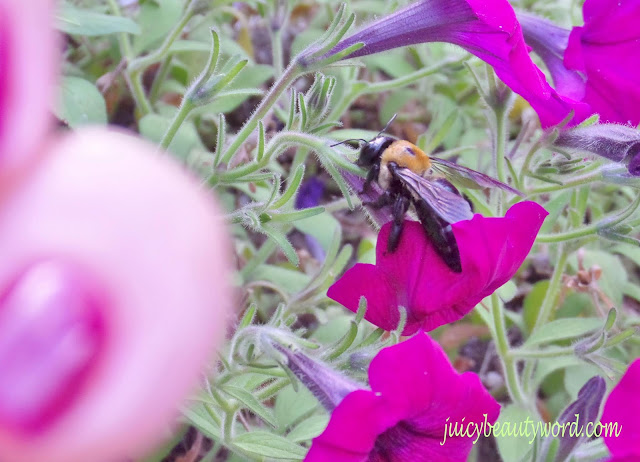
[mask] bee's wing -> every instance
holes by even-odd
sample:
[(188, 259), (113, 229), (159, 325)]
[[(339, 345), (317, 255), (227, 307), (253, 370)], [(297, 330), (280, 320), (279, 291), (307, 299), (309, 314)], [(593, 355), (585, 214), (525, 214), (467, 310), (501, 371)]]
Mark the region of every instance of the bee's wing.
[(434, 169), (438, 170), (455, 183), (459, 183), (463, 186), (476, 189), (481, 188), (499, 188), (517, 195), (524, 197), (524, 194), (508, 185), (482, 173), (476, 171), (449, 161), (439, 158), (429, 157), (433, 164)]
[(473, 213), (469, 204), (463, 197), (453, 192), (437, 182), (430, 181), (406, 168), (396, 168), (392, 170), (393, 175), (414, 193), (425, 201), (434, 211), (437, 215), (448, 223), (454, 223), (459, 221), (471, 219), (473, 217)]

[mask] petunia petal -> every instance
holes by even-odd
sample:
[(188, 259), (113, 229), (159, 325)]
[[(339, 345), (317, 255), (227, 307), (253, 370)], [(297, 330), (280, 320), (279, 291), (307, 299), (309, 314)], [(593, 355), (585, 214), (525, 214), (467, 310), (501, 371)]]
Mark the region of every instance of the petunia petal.
[(365, 319), (386, 330), (392, 330), (396, 328), (399, 320), (399, 316), (397, 295), (399, 290), (387, 276), (387, 274), (379, 269), (375, 265), (365, 264), (357, 264), (347, 272), (327, 290), (327, 296), (354, 312), (358, 311), (359, 301), (363, 295), (367, 300), (367, 308)]
[(603, 439), (616, 461), (620, 460), (638, 460), (640, 456), (640, 423), (637, 418), (640, 413), (640, 401), (638, 397), (638, 390), (640, 386), (640, 359), (636, 359), (630, 366), (620, 381), (613, 389), (606, 400), (601, 420), (604, 425), (616, 425), (620, 432), (617, 436), (603, 433)]
[(640, 30), (637, 25), (640, 18), (640, 3), (632, 0), (586, 0), (583, 7), (585, 26), (573, 28), (565, 53), (564, 63), (567, 68), (583, 72), (587, 76), (586, 89), (583, 101), (591, 106), (592, 110), (600, 114), (602, 122), (609, 122), (636, 125), (640, 124), (640, 76), (637, 70), (636, 62), (640, 54)]
[(396, 409), (386, 407), (384, 400), (371, 391), (365, 390), (357, 390), (348, 395), (333, 412), (329, 423), (324, 432), (313, 440), (312, 446), (305, 459), (306, 462), (324, 462), (330, 460), (334, 462), (364, 462), (372, 449), (378, 436), (397, 422)]
[(430, 42), (447, 42), (460, 46), (490, 64), (503, 82), (529, 102), (539, 115), (542, 126), (547, 127), (560, 123), (573, 110), (575, 124), (591, 115), (590, 106), (557, 93), (547, 82), (543, 73), (532, 61), (514, 10), (506, 0), (481, 1), (477, 0), (420, 0), (388, 16), (373, 22), (339, 43), (327, 55), (331, 55), (362, 41), (365, 45), (348, 57), (362, 56), (412, 44)]
[(398, 248), (392, 253), (387, 253), (387, 241), (391, 226), (389, 222), (382, 227), (378, 238), (376, 265), (357, 264), (351, 269), (329, 289), (328, 296), (353, 311), (357, 311), (359, 296), (365, 296), (368, 302), (367, 319), (378, 326), (388, 330), (397, 327), (399, 305), (407, 308), (407, 323), (402, 334), (409, 335), (420, 329), (431, 330), (439, 326), (462, 318), (479, 302), (509, 280), (518, 269), (528, 254), (547, 212), (535, 202), (523, 202), (513, 205), (504, 218), (486, 218), (476, 214), (471, 220), (462, 221), (451, 225), (461, 254), (462, 273), (454, 273), (437, 253), (419, 223), (406, 220)]

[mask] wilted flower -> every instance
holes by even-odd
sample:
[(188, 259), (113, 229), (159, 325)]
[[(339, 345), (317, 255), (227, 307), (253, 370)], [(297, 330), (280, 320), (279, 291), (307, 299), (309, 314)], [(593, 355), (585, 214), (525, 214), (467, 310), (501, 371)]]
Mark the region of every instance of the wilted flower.
[(503, 82), (529, 102), (539, 115), (543, 128), (560, 123), (573, 110), (578, 121), (592, 114), (587, 105), (559, 94), (549, 85), (540, 69), (532, 62), (513, 8), (506, 0), (481, 1), (477, 0), (420, 0), (403, 9), (370, 24), (339, 43), (328, 55), (337, 53), (356, 43), (363, 42), (365, 46), (347, 57), (358, 57), (408, 45), (426, 42), (447, 42), (460, 46), (490, 64)]
[[(620, 381), (612, 390), (605, 403), (601, 423), (609, 428), (609, 434), (603, 433), (603, 439), (613, 457), (609, 462), (635, 462), (640, 460), (640, 423), (637, 418), (640, 413), (640, 400), (637, 395), (640, 387), (640, 359), (636, 359), (630, 366)], [(614, 433), (617, 427), (618, 434)]]
[(521, 202), (511, 207), (503, 218), (487, 218), (477, 214), (470, 220), (453, 223), (452, 228), (460, 251), (462, 272), (454, 273), (436, 252), (420, 223), (407, 221), (398, 247), (394, 253), (388, 253), (386, 249), (391, 223), (384, 225), (379, 233), (376, 250), (376, 265), (357, 263), (329, 288), (327, 295), (352, 311), (357, 312), (360, 296), (367, 297), (366, 319), (385, 330), (392, 330), (396, 328), (400, 318), (399, 307), (407, 309), (407, 320), (403, 335), (409, 335), (420, 329), (431, 330), (441, 325), (461, 319), (481, 301), (509, 280), (516, 272), (528, 254), (547, 212), (535, 202)]
[(585, 127), (578, 127), (561, 131), (553, 144), (568, 151), (583, 154), (587, 153), (601, 156), (613, 161), (627, 163), (630, 174), (640, 176), (640, 130), (629, 126), (613, 124), (593, 124)]
[[(312, 446), (305, 460), (309, 462), (323, 461), (346, 462), (416, 461), (447, 462), (466, 461), (475, 439), (481, 436), (474, 431), (486, 422), (492, 424), (498, 419), (500, 406), (484, 388), (478, 376), (470, 372), (458, 374), (451, 365), (441, 347), (422, 331), (409, 340), (381, 350), (371, 363), (368, 373), (371, 390), (361, 389), (349, 393), (333, 411), (328, 425), (324, 432), (313, 440)], [(471, 429), (468, 436), (453, 436), (453, 430), (462, 426)]]
[(56, 43), (51, 28), (53, 1), (30, 1), (28, 8), (18, 2), (0, 0), (0, 254), (0, 460), (15, 462), (65, 462), (130, 460), (139, 457), (169, 435), (181, 402), (194, 387), (215, 346), (224, 334), (226, 312), (230, 307), (228, 238), (212, 198), (169, 157), (159, 155), (154, 147), (129, 135), (102, 129), (82, 130), (71, 134), (46, 136)]
[(570, 31), (559, 27), (546, 20), (525, 14), (518, 14), (527, 44), (544, 60), (553, 78), (557, 89), (562, 95), (589, 104), (591, 112), (600, 114), (601, 121), (636, 125), (640, 124), (640, 76), (637, 71), (637, 62), (640, 57), (640, 3), (634, 0), (586, 0), (583, 6), (584, 26), (574, 28)]

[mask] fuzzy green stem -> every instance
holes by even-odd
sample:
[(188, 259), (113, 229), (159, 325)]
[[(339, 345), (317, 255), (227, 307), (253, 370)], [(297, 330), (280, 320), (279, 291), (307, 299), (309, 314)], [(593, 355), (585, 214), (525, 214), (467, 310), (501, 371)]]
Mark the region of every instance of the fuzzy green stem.
[(149, 92), (149, 99), (151, 103), (155, 103), (159, 96), (160, 88), (162, 84), (165, 80), (171, 68), (172, 55), (167, 55), (163, 60), (157, 72), (152, 84), (151, 88)]
[(554, 185), (533, 189), (527, 192), (530, 197), (531, 196), (567, 189), (574, 188), (592, 183), (603, 179), (602, 171), (598, 169), (596, 171), (576, 177), (560, 185)]
[[(495, 161), (497, 178), (501, 183), (506, 183), (505, 166), (506, 140), (506, 133), (507, 125), (506, 120), (507, 114), (506, 107), (494, 107), (495, 123), (494, 155)], [(497, 211), (498, 216), (502, 215), (502, 210), (505, 199), (505, 193), (501, 190), (496, 191), (499, 197)], [(491, 71), (490, 75), (493, 75)]]
[(554, 358), (568, 356), (575, 356), (575, 351), (573, 347), (554, 347), (550, 348), (537, 350), (517, 349), (511, 349), (511, 355), (516, 358), (527, 359), (533, 359)]
[(141, 72), (151, 65), (161, 61), (167, 54), (170, 48), (182, 32), (184, 28), (194, 15), (199, 0), (190, 0), (184, 11), (183, 15), (177, 24), (170, 32), (158, 49), (144, 56), (135, 59), (129, 63), (128, 72), (133, 73)]
[(129, 74), (125, 72), (125, 79), (128, 85), (136, 106), (142, 116), (153, 112), (152, 107), (145, 93), (141, 73)]
[(175, 135), (182, 124), (188, 116), (190, 112), (195, 106), (190, 99), (183, 99), (183, 101), (170, 124), (161, 141), (158, 147), (166, 151), (174, 138)]
[(352, 86), (351, 90), (347, 96), (342, 98), (336, 107), (332, 112), (331, 118), (339, 118), (349, 107), (355, 99), (364, 94), (373, 94), (392, 90), (409, 85), (419, 80), (424, 77), (440, 72), (444, 68), (451, 65), (458, 65), (468, 60), (468, 55), (461, 59), (446, 59), (431, 66), (420, 69), (399, 78), (369, 84), (365, 86), (357, 85), (361, 82), (356, 82), (356, 87)]
[(274, 69), (275, 76), (278, 77), (282, 75), (284, 66), (283, 50), (282, 37), (282, 32), (281, 27), (277, 29), (272, 32), (272, 57)]
[(539, 234), (536, 239), (536, 242), (557, 243), (577, 239), (594, 235), (597, 235), (599, 231), (606, 229), (611, 229), (631, 216), (637, 209), (640, 204), (640, 195), (638, 195), (634, 201), (619, 214), (613, 217), (604, 219), (596, 223), (579, 228), (560, 233), (552, 234)]
[(536, 321), (532, 330), (532, 333), (539, 329), (548, 322), (554, 309), (560, 294), (560, 290), (562, 283), (562, 279), (567, 263), (569, 254), (562, 245), (558, 250), (558, 256), (555, 267), (546, 292), (545, 297), (541, 305)]
[(186, 8), (182, 18), (170, 33), (160, 47), (147, 55), (130, 60), (126, 72), (131, 92), (136, 103), (136, 106), (143, 116), (153, 112), (152, 106), (144, 91), (142, 80), (142, 75), (145, 69), (151, 65), (164, 59), (173, 43), (181, 33), (187, 23), (195, 13), (195, 7), (199, 0), (191, 0)]
[[(122, 57), (128, 60), (133, 59), (133, 53), (130, 40), (128, 34), (124, 32), (117, 34), (119, 46), (121, 53)], [(108, 0), (108, 4), (114, 16), (122, 17), (123, 16), (117, 0)]]
[(509, 394), (513, 402), (526, 407), (527, 403), (527, 399), (522, 390), (518, 377), (517, 364), (514, 357), (510, 353), (510, 349), (504, 317), (502, 305), (497, 294), (498, 293), (491, 294), (491, 310), (493, 325), (492, 333), (493, 333), (497, 351), (501, 361)]
[(222, 163), (228, 164), (239, 148), (256, 128), (260, 120), (265, 117), (271, 108), (277, 101), (282, 94), (296, 78), (306, 72), (302, 72), (297, 63), (293, 61), (274, 84), (251, 116), (246, 122), (222, 156)]

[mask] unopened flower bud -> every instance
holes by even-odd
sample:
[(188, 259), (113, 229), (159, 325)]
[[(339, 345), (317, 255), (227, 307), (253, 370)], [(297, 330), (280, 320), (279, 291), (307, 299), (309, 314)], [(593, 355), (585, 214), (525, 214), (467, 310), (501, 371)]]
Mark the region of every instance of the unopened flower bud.
[(627, 164), (627, 168), (631, 175), (640, 176), (640, 131), (629, 126), (614, 124), (595, 124), (585, 127), (580, 127), (563, 131), (554, 142), (554, 146), (562, 148), (571, 152), (586, 154), (594, 154), (616, 162), (623, 162)]

